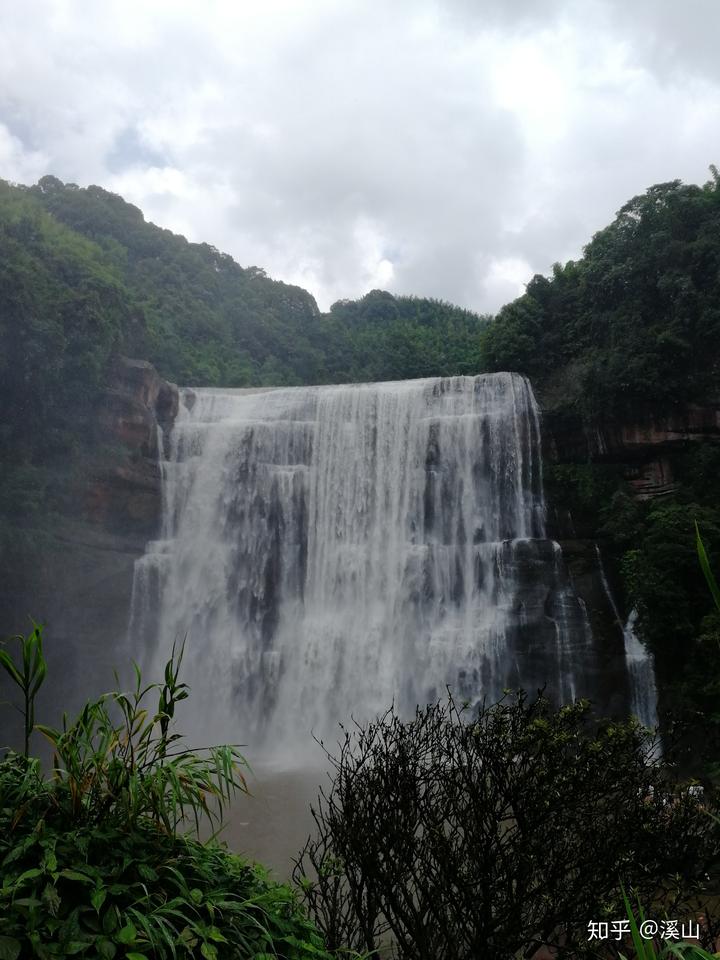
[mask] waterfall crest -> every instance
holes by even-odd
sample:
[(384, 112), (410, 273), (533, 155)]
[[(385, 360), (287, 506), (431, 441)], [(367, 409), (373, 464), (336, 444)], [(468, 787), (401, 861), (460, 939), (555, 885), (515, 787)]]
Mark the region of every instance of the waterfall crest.
[(505, 687), (544, 687), (560, 699), (589, 694), (585, 680), (592, 656), (586, 616), (569, 583), (559, 546), (546, 539), (538, 409), (528, 380), (514, 373), (358, 385), (246, 390), (185, 389), (163, 467), (163, 530), (136, 565), (130, 630), (133, 646), (165, 656), (173, 639), (187, 637), (186, 670), (195, 691), (200, 687), (204, 720), (223, 734), (278, 743), (333, 733), (337, 721), (370, 717), (394, 703), (401, 712), (443, 695), (447, 685), (461, 699), (498, 698)]

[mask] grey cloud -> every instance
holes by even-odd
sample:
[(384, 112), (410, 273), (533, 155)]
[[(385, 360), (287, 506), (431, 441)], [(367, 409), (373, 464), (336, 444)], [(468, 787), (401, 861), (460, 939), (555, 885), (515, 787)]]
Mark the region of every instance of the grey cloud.
[(435, 8), (440, 16), (450, 19), (461, 29), (474, 29), (492, 27), (500, 27), (514, 31), (520, 31), (540, 27), (546, 28), (553, 25), (567, 4), (567, 0), (485, 0), (481, 3), (476, 0), (437, 0)]
[[(0, 140), (0, 161), (25, 176), (47, 157), (48, 171), (81, 184), (96, 182), (122, 193), (154, 220), (232, 253), (242, 263), (263, 265), (272, 276), (306, 284), (325, 307), (336, 298), (360, 295), (379, 280), (394, 291), (438, 296), (482, 311), (496, 308), (515, 289), (517, 264), (528, 264), (528, 277), (574, 255), (628, 198), (659, 179), (704, 179), (708, 162), (720, 160), (720, 79), (711, 48), (720, 7), (714, 0), (694, 0), (681, 8), (664, 0), (515, 0), (348, 1), (318, 0), (302, 5), (276, 0), (255, 4), (215, 0), (202, 9), (194, 4), (28, 0), (6, 13), (0, 44), (0, 123), (6, 117), (17, 135)], [(503, 263), (512, 265), (511, 276), (497, 278)]]
[(611, 26), (633, 46), (638, 60), (664, 81), (694, 77), (716, 82), (720, 79), (720, 57), (718, 53), (718, 39), (720, 35), (720, 4), (711, 0), (683, 0), (682, 4), (674, 0), (635, 0), (631, 4), (625, 0), (609, 0), (607, 11)]
[(145, 143), (136, 127), (130, 126), (123, 129), (118, 133), (110, 150), (105, 157), (108, 170), (113, 174), (129, 167), (140, 165), (155, 166), (163, 166), (168, 162), (168, 158)]

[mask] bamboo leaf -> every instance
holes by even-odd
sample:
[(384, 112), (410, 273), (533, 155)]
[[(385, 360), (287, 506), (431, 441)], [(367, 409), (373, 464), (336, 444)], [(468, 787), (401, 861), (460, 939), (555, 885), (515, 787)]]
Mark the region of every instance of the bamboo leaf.
[(14, 682), (22, 689), (23, 685), (23, 680), (13, 661), (6, 651), (0, 650), (0, 666), (2, 666)]
[(705, 547), (699, 531), (698, 523), (695, 520), (696, 540), (696, 544), (700, 565), (713, 597), (716, 607), (720, 612), (720, 589), (710, 567), (709, 561)]

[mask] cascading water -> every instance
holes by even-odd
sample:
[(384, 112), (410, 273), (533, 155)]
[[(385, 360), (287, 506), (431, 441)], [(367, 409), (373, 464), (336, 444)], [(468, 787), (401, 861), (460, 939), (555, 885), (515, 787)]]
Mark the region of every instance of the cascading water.
[(180, 412), (169, 439), (163, 471), (163, 531), (136, 566), (130, 632), (133, 645), (164, 657), (174, 639), (187, 637), (185, 666), (197, 698), (200, 686), (204, 724), (227, 740), (233, 733), (277, 745), (333, 733), (337, 721), (370, 717), (393, 703), (403, 713), (444, 694), (447, 685), (460, 699), (498, 698), (505, 687), (548, 688), (559, 700), (587, 694), (593, 656), (586, 618), (568, 580), (559, 547), (545, 538), (538, 411), (529, 382), (514, 373), (359, 385), (258, 390), (182, 390)]
[(635, 633), (635, 624), (637, 620), (637, 610), (632, 609), (623, 630), (626, 658), (630, 679), (632, 696), (630, 710), (645, 726), (652, 728), (658, 724), (657, 703), (657, 693), (654, 668), (654, 660), (651, 654)]
[(627, 620), (624, 624), (608, 582), (599, 546), (596, 543), (595, 548), (599, 571), (603, 587), (618, 628), (622, 631), (631, 693), (630, 713), (648, 727), (653, 728), (658, 724), (657, 705), (657, 695), (654, 671), (654, 660), (652, 655), (635, 634), (635, 625), (637, 618), (637, 612), (634, 608), (629, 615)]

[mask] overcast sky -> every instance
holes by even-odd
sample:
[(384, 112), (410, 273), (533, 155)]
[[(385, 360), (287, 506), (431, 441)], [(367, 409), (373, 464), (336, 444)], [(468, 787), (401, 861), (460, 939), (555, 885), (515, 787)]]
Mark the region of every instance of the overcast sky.
[(720, 164), (720, 0), (239, 0), (8, 0), (0, 5), (0, 178), (29, 184), (48, 172), (83, 186), (98, 183), (138, 205), (149, 220), (229, 252), (243, 265), (262, 265), (272, 277), (303, 285), (324, 309), (337, 298), (358, 297), (373, 287), (442, 298), (485, 313), (517, 295), (534, 272), (548, 273), (553, 263), (574, 257), (625, 201), (655, 182), (677, 179), (703, 183), (710, 163)]

